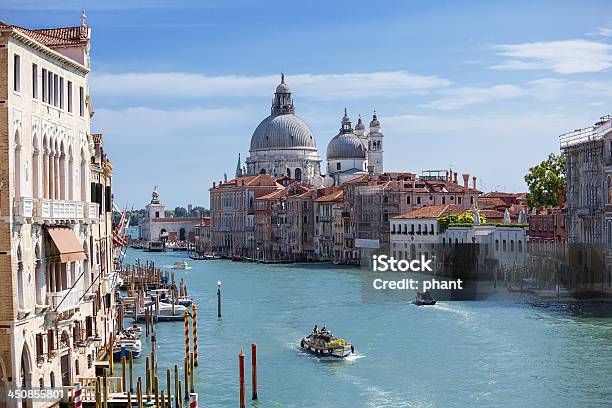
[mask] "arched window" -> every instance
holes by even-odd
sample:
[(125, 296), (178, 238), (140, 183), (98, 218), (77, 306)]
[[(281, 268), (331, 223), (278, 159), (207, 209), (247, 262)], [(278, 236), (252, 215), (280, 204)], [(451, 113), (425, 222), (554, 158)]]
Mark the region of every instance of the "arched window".
[(40, 245), (37, 244), (35, 248), (35, 258), (34, 262), (35, 272), (35, 281), (36, 289), (35, 287), (36, 301), (37, 304), (44, 304), (45, 300), (44, 291), (46, 283), (44, 267), (41, 257), (40, 250)]
[(25, 304), (24, 281), (24, 270), (22, 252), (20, 245), (17, 250), (17, 277), (18, 299), (18, 305), (20, 309), (25, 309)]
[(40, 198), (39, 184), (40, 180), (39, 173), (40, 169), (39, 156), (38, 138), (34, 134), (32, 142), (32, 196), (35, 198)]
[(514, 240), (510, 240), (510, 251), (513, 252), (514, 252)]
[(522, 247), (522, 240), (518, 240), (518, 252), (522, 252), (523, 248)]
[(497, 238), (495, 241), (495, 250), (498, 251), (499, 249), (499, 241)]
[(506, 240), (502, 240), (502, 250), (505, 251), (507, 250), (507, 245)]
[(442, 198), (442, 204), (446, 204), (446, 198), (444, 195)]
[(73, 153), (71, 145), (68, 150), (68, 183), (67, 190), (68, 188), (68, 193), (66, 198), (69, 200), (74, 200), (74, 160)]
[(83, 260), (83, 266), (82, 264), (83, 269), (84, 289), (87, 291), (89, 288), (91, 280), (90, 281), (91, 276), (90, 265), (90, 258), (91, 254), (90, 254), (86, 238), (83, 243), (83, 249), (86, 256), (86, 260)]
[(291, 177), (291, 169), (289, 168), (287, 168), (287, 177), (291, 178), (289, 177)]
[(50, 387), (53, 388), (55, 387), (55, 376), (54, 372), (51, 372), (50, 375)]
[(301, 178), (302, 172), (300, 168), (296, 168), (295, 171), (295, 179), (299, 181), (301, 180)]
[(58, 176), (59, 184), (59, 188), (58, 190), (59, 194), (59, 198), (64, 201), (66, 198), (66, 152), (64, 143), (62, 142), (60, 145), (59, 158), (59, 178)]
[(612, 204), (612, 176), (608, 176), (607, 179), (607, 202), (608, 204)]
[(21, 147), (19, 132), (20, 131), (16, 131), (14, 139), (15, 143), (14, 152), (14, 189), (15, 197), (21, 197), (22, 193), (22, 185), (21, 187), (22, 177)]
[(80, 175), (79, 173), (80, 181), (80, 190), (81, 201), (86, 202), (87, 200), (88, 181), (87, 170), (87, 162), (85, 150), (83, 147), (81, 150)]

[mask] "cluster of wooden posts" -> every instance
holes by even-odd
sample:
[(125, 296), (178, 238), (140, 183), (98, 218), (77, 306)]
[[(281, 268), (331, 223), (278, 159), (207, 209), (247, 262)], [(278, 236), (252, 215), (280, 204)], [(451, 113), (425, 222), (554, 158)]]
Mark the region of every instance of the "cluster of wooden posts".
[[(109, 403), (115, 406), (125, 404), (125, 406), (142, 408), (153, 405), (158, 408), (182, 408), (185, 400), (197, 400), (195, 381), (195, 370), (197, 366), (197, 353), (187, 353), (183, 362), (184, 379), (179, 378), (179, 364), (174, 364), (174, 377), (169, 367), (166, 371), (165, 390), (159, 376), (156, 353), (156, 337), (153, 333), (151, 337), (151, 351), (150, 356), (146, 356), (144, 380), (142, 376), (136, 376), (134, 372), (133, 356), (131, 351), (128, 356), (121, 359), (121, 371), (120, 384), (116, 384), (119, 377), (115, 377), (115, 369), (111, 351), (109, 361), (109, 367), (104, 369), (104, 374), (95, 378), (95, 394), (92, 396), (96, 404), (96, 408), (108, 408)], [(197, 324), (194, 328), (194, 351), (197, 350)], [(193, 408), (193, 404), (185, 403), (185, 407)]]
[(165, 279), (166, 283), (168, 279), (168, 272), (156, 267), (155, 266), (154, 262), (147, 261), (142, 265), (138, 260), (135, 265), (126, 265), (123, 270), (120, 271), (120, 277), (123, 282), (122, 289), (130, 290), (130, 288), (139, 287), (143, 286), (148, 289), (156, 289), (162, 287)]

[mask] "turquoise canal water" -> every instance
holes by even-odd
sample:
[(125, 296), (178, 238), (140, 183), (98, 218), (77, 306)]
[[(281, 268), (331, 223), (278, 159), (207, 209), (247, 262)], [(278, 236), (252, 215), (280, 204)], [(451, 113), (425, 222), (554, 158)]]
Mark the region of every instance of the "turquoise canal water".
[[(182, 276), (198, 306), (199, 349), (200, 363), (196, 376), (200, 405), (208, 407), (238, 407), (238, 354), (243, 348), (246, 356), (248, 406), (266, 407), (612, 407), (612, 321), (581, 310), (580, 306), (555, 305), (539, 306), (525, 303), (465, 302), (443, 302), (431, 307), (417, 307), (408, 303), (362, 303), (360, 271), (329, 266), (267, 265), (226, 261), (192, 261), (183, 253), (149, 253), (129, 249), (126, 262), (153, 260), (158, 266), (167, 267), (180, 260), (187, 260), (193, 269), (175, 272), (177, 280)], [(311, 330), (315, 322), (332, 328), (335, 334), (351, 341), (356, 347), (356, 355), (347, 361), (325, 361), (301, 352), (298, 346), (300, 339)], [(171, 368), (184, 357), (183, 322), (157, 324), (159, 371)], [(250, 345), (253, 341), (258, 345), (259, 401), (250, 402)], [(216, 283), (222, 280), (223, 318), (216, 318)], [(144, 373), (145, 358), (141, 357), (135, 364), (140, 376)], [(150, 344), (147, 338), (143, 344), (143, 351), (150, 353)]]

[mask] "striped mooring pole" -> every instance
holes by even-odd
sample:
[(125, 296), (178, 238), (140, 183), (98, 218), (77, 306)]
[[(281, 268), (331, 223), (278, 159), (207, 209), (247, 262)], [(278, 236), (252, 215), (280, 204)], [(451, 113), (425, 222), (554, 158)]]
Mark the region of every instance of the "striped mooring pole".
[(189, 396), (189, 408), (198, 408), (198, 394), (196, 393), (190, 393)]
[(82, 391), (81, 383), (80, 382), (76, 382), (74, 386), (74, 395), (73, 393), (74, 401), (74, 407), (77, 408), (82, 408), (82, 401), (81, 397)]
[(195, 303), (193, 303), (192, 319), (193, 331), (193, 350), (194, 366), (197, 367), (198, 365), (198, 347), (197, 326), (197, 308)]
[(189, 342), (190, 344), (189, 333), (189, 315), (187, 311), (185, 311), (184, 316), (184, 325), (185, 345), (185, 354), (188, 359), (190, 355), (190, 347)]

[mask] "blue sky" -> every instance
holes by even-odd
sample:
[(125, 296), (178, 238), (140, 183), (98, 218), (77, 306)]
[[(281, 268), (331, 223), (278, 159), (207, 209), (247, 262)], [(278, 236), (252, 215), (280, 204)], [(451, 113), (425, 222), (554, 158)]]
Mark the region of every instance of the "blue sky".
[(337, 133), (345, 106), (355, 122), (359, 113), (368, 121), (376, 108), (385, 136), (385, 170), (408, 171), (454, 167), (455, 171), (477, 175), (481, 190), (525, 190), (523, 177), (529, 167), (557, 150), (559, 134), (592, 124), (597, 118), (612, 111), (612, 2), (603, 1), (522, 1), (502, 2), (332, 1), (284, 2), (262, 1), (82, 1), (4, 0), (0, 6), (0, 20), (32, 28), (80, 24), (80, 11), (84, 6), (92, 32), (92, 63), (91, 86), (95, 110), (92, 130), (104, 132), (106, 150), (114, 163), (116, 199), (121, 206), (143, 207), (154, 185), (159, 185), (160, 198), (170, 207), (191, 203), (208, 206), (208, 189), (214, 180), (233, 175), (238, 153), (247, 156), (250, 138), (257, 124), (268, 115), (273, 91), (282, 71), (292, 89), (297, 112), (314, 130), (320, 155), (324, 160), (327, 143)]

